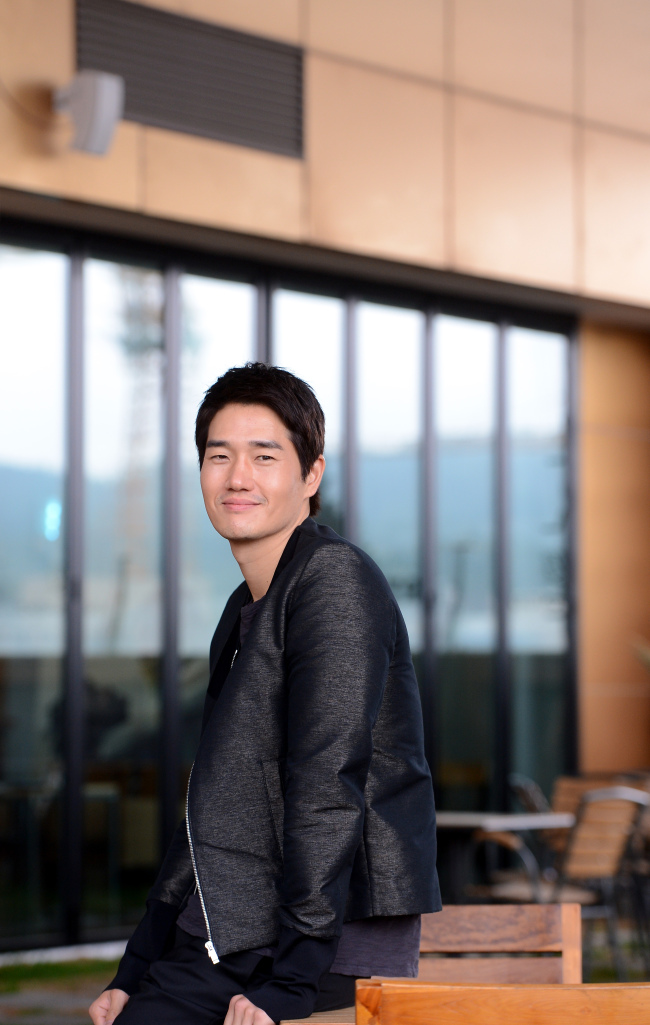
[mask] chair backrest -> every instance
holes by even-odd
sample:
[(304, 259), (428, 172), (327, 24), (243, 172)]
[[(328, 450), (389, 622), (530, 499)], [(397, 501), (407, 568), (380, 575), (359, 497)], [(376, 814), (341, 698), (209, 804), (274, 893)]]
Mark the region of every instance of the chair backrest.
[[(423, 915), (420, 951), (419, 979), (434, 982), (493, 982), (580, 983), (582, 978), (581, 917), (579, 904), (525, 905), (450, 905), (437, 913)], [(468, 957), (446, 956), (459, 954), (484, 955)]]
[(357, 980), (356, 989), (356, 1025), (486, 1025), (585, 1025), (612, 1025), (617, 1022), (629, 1025), (646, 1025), (650, 1019), (650, 983), (630, 983), (583, 985), (446, 985), (408, 980), (372, 980)]
[(599, 777), (580, 777), (560, 776), (555, 779), (550, 804), (554, 812), (565, 812), (576, 814), (584, 793), (612, 785), (615, 779), (611, 774)]
[(612, 879), (617, 875), (630, 838), (638, 827), (643, 813), (650, 805), (650, 794), (626, 786), (616, 786), (599, 789), (592, 789), (584, 793), (579, 806), (575, 825), (568, 838), (560, 870), (560, 877), (567, 880)]
[(546, 812), (550, 810), (550, 806), (540, 786), (531, 778), (519, 773), (511, 773), (508, 777), (508, 783), (511, 790), (518, 800), (526, 812), (535, 813)]

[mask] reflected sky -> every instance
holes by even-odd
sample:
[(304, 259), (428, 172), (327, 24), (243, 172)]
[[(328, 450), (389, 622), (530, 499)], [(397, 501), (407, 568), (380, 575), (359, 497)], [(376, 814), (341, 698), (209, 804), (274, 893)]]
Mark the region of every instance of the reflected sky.
[(496, 327), (492, 324), (445, 316), (436, 320), (434, 352), (434, 406), (438, 456), (436, 468), (437, 524), (437, 585), (436, 626), (439, 649), (446, 651), (485, 652), (493, 650), (496, 638), (494, 582), (495, 536), (494, 495), (496, 400)]
[(326, 447), (329, 454), (340, 454), (343, 443), (343, 341), (344, 304), (337, 299), (278, 289), (273, 296), (273, 362), (297, 375), (312, 386), (324, 412), (326, 423)]
[[(229, 367), (241, 365), (254, 358), (255, 288), (250, 284), (184, 275), (181, 286), (183, 329), (181, 360), (181, 386), (180, 443), (182, 466), (181, 519), (181, 540), (180, 651), (183, 658), (205, 659), (215, 627), (228, 596), (243, 580), (228, 543), (213, 528), (206, 513), (201, 492), (197, 454), (194, 439), (195, 417), (205, 392)], [(198, 690), (206, 688), (202, 671), (194, 682)]]
[(250, 284), (186, 275), (181, 282), (183, 322), (181, 396), (181, 457), (184, 463), (198, 467), (194, 435), (196, 414), (205, 392), (229, 368), (241, 365), (253, 358), (253, 342), (255, 307), (255, 290)]
[(155, 655), (161, 650), (161, 479), (163, 448), (162, 376), (163, 366), (162, 312), (163, 306), (162, 277), (156, 272), (89, 259), (85, 271), (86, 294), (84, 412), (85, 517), (84, 652), (88, 655)]
[(509, 385), (507, 411), (509, 431), (513, 434), (535, 437), (557, 437), (564, 434), (566, 427), (567, 410), (566, 379), (567, 341), (566, 336), (519, 328), (509, 328), (508, 333), (508, 381)]
[(344, 395), (344, 303), (338, 299), (278, 289), (273, 296), (273, 363), (290, 371), (311, 385), (323, 410), (325, 418), (325, 447), (326, 467), (320, 491), (321, 499), (320, 519), (338, 531), (343, 531), (343, 474), (342, 453), (345, 446), (343, 421)]
[(493, 324), (442, 315), (435, 319), (435, 400), (436, 430), (440, 438), (484, 438), (493, 434), (496, 412), (494, 385), (495, 379), (494, 349), (497, 331)]
[(2, 373), (0, 377), (0, 464), (43, 469), (62, 472), (64, 456), (64, 421), (62, 413), (62, 400), (64, 385), (64, 344), (67, 259), (60, 254), (34, 251), (0, 245), (0, 343), (2, 354)]
[(405, 619), (412, 650), (417, 653), (422, 647), (422, 611), (420, 598), (422, 573), (421, 482), (421, 445), (423, 430), (423, 316), (419, 312), (360, 302), (357, 308), (357, 429), (359, 440), (359, 543), (380, 565), (393, 589)]

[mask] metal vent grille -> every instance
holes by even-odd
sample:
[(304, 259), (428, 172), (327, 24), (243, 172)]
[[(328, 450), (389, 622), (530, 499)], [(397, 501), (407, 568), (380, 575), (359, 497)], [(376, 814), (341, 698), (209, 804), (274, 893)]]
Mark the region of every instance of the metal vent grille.
[(295, 47), (122, 0), (77, 0), (77, 67), (121, 74), (126, 84), (125, 118), (136, 122), (298, 157), (302, 157), (302, 51)]

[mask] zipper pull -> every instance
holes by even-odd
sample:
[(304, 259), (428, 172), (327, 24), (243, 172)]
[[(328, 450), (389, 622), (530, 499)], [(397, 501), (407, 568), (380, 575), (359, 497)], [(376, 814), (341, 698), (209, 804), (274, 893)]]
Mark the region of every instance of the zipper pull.
[(212, 963), (215, 964), (219, 963), (219, 958), (213, 943), (212, 940), (208, 940), (205, 944), (205, 947)]

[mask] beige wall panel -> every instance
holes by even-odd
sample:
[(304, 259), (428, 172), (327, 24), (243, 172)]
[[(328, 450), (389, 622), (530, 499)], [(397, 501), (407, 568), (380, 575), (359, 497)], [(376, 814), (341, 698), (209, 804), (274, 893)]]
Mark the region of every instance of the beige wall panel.
[(650, 644), (650, 546), (648, 542), (650, 518), (650, 431), (645, 438), (613, 431), (597, 431), (586, 428), (581, 446), (581, 567), (582, 669), (586, 689), (592, 685), (642, 683), (647, 673), (634, 654), (634, 640), (645, 634)]
[(581, 733), (581, 772), (617, 772), (647, 767), (650, 754), (650, 685), (641, 684), (635, 687), (621, 687), (617, 686), (597, 688), (581, 703)]
[(109, 154), (103, 157), (72, 151), (65, 145), (71, 134), (67, 128), (50, 137), (53, 141), (51, 147), (47, 146), (40, 131), (22, 123), (17, 126), (0, 108), (0, 138), (4, 139), (0, 151), (0, 183), (9, 187), (59, 196), (77, 200), (129, 209), (137, 209), (139, 197), (140, 140), (142, 129), (135, 124), (123, 122), (118, 126)]
[(310, 210), (310, 239), (317, 243), (411, 262), (438, 264), (444, 262), (443, 223), (442, 95), (436, 88), (312, 56), (308, 63), (307, 99), (308, 163)]
[(571, 290), (575, 284), (574, 233), (574, 207), (572, 173), (572, 127), (564, 121), (479, 100), (457, 97), (455, 101), (454, 130), (454, 263), (457, 270)]
[(584, 112), (588, 118), (650, 133), (650, 3), (646, 0), (583, 0), (584, 44)]
[(583, 328), (583, 342), (581, 356), (581, 418), (585, 427), (618, 431), (650, 431), (650, 336), (636, 332), (615, 330), (607, 326), (589, 324)]
[[(74, 0), (0, 0), (0, 57), (3, 82), (12, 94), (29, 106), (30, 91), (64, 84), (73, 74), (75, 65), (74, 46)], [(8, 102), (3, 97), (1, 101), (3, 106)]]
[(584, 277), (586, 290), (592, 294), (648, 305), (650, 301), (650, 143), (595, 130), (586, 130), (584, 137), (584, 188), (585, 222)]
[(215, 23), (255, 34), (277, 38), (289, 42), (300, 43), (300, 8), (301, 0), (137, 0), (137, 2), (194, 18)]
[(585, 324), (581, 333), (581, 409), (579, 507), (579, 675), (582, 769), (590, 771), (638, 767), (650, 763), (650, 675), (635, 653), (634, 644), (640, 637), (650, 641), (650, 547), (648, 540), (650, 509), (650, 336)]
[(443, 0), (332, 0), (307, 0), (307, 43), (314, 49), (413, 74), (439, 79), (443, 78)]
[(147, 129), (145, 134), (144, 213), (255, 234), (298, 240), (301, 236), (302, 182), (302, 165), (300, 161), (255, 150), (157, 129)]
[(70, 80), (75, 70), (73, 0), (0, 0), (0, 73), (9, 92), (28, 114), (21, 114), (15, 105), (0, 96), (0, 183), (6, 186), (132, 209), (137, 203), (138, 139), (140, 130), (136, 125), (121, 123), (109, 154), (103, 158), (68, 150), (72, 127), (67, 119), (51, 113), (51, 90)]
[(453, 66), (455, 83), (504, 97), (566, 112), (572, 112), (574, 99), (573, 61), (574, 39), (573, 4), (568, 0), (453, 0)]

